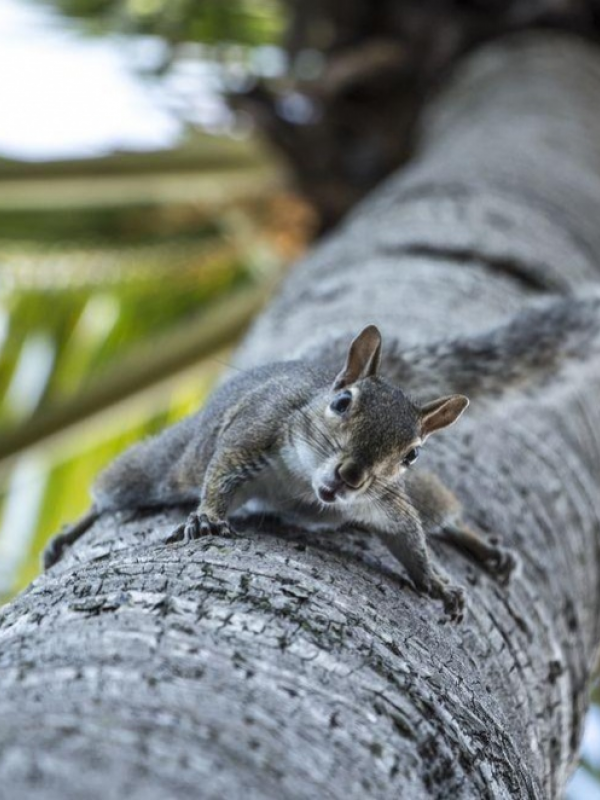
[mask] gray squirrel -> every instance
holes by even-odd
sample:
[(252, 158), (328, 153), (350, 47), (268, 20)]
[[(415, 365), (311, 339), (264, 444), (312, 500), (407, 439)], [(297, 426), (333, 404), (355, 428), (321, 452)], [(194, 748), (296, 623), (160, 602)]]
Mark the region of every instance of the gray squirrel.
[[(463, 588), (448, 583), (432, 563), (427, 550), (427, 535), (439, 532), (505, 581), (516, 563), (513, 553), (464, 526), (459, 502), (434, 474), (411, 469), (427, 437), (457, 421), (467, 406), (466, 392), (482, 408), (512, 390), (522, 397), (559, 378), (569, 381), (568, 364), (598, 355), (600, 296), (592, 289), (585, 297), (566, 297), (534, 304), (499, 326), (477, 334), (429, 343), (404, 352), (390, 346), (384, 365), (388, 380), (380, 378), (381, 336), (375, 325), (368, 326), (351, 342), (342, 371), (337, 372), (343, 356), (335, 342), (301, 360), (270, 364), (237, 374), (217, 390), (201, 411), (126, 451), (100, 475), (93, 488), (94, 505), (87, 515), (52, 540), (44, 555), (45, 566), (50, 568), (102, 513), (191, 503), (199, 506), (169, 538), (189, 540), (208, 533), (232, 534), (227, 518), (249, 498), (261, 499), (275, 512), (300, 514), (336, 527), (347, 523), (375, 531), (404, 566), (418, 590), (442, 600), (450, 618), (460, 620), (465, 600)], [(412, 402), (397, 386), (407, 387), (417, 396), (440, 396), (423, 406)]]
[(411, 400), (398, 387), (380, 377), (381, 335), (376, 326), (368, 325), (351, 341), (343, 368), (337, 374), (317, 362), (301, 360), (268, 364), (236, 375), (215, 392), (201, 411), (126, 451), (101, 474), (93, 487), (93, 508), (80, 521), (53, 539), (43, 556), (46, 569), (59, 561), (65, 549), (80, 537), (102, 513), (179, 504), (198, 504), (196, 510), (168, 538), (187, 542), (207, 534), (234, 535), (228, 520), (232, 512), (250, 499), (260, 499), (276, 512), (306, 515), (335, 527), (350, 523), (376, 532), (405, 568), (418, 591), (441, 600), (450, 620), (461, 620), (466, 596), (462, 587), (453, 584), (435, 567), (428, 553), (427, 534), (439, 532), (505, 580), (516, 562), (508, 550), (486, 540), (462, 524), (460, 503), (432, 473), (410, 470), (428, 437), (456, 422), (470, 403), (463, 394), (448, 394), (420, 406)]

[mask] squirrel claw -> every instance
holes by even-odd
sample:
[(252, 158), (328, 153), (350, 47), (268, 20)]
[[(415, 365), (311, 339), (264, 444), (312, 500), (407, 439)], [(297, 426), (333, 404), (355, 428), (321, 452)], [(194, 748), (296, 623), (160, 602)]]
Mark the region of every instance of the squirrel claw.
[(193, 512), (188, 518), (186, 522), (179, 525), (170, 533), (166, 540), (167, 544), (181, 541), (186, 544), (205, 536), (212, 535), (216, 535), (229, 538), (236, 538), (237, 534), (225, 520), (212, 520), (205, 514), (200, 514)]
[(184, 540), (184, 534), (185, 524), (180, 524), (175, 528), (166, 536), (165, 541), (166, 544), (172, 544)]
[(186, 544), (208, 535), (218, 535), (233, 538), (237, 535), (226, 521), (222, 520), (213, 521), (205, 514), (200, 514), (193, 512), (184, 523), (179, 524), (169, 535), (166, 540), (167, 544), (181, 541)]
[(444, 611), (448, 620), (454, 624), (458, 624), (462, 622), (464, 617), (465, 597), (465, 592), (461, 587), (453, 586), (445, 590), (443, 598), (444, 607)]
[(218, 519), (212, 519), (206, 514), (202, 514), (198, 515), (194, 515), (198, 526), (199, 526), (199, 536), (212, 535), (220, 536), (226, 538), (237, 538), (237, 534), (226, 520)]
[(197, 518), (202, 534), (203, 535), (219, 534), (219, 526), (217, 522), (211, 520), (206, 514), (202, 514)]
[(202, 518), (195, 513), (191, 513), (184, 526), (183, 540), (185, 544), (198, 539), (206, 533), (203, 528), (202, 522)]
[(167, 544), (172, 544), (178, 542), (182, 542), (186, 544), (195, 539), (199, 538), (198, 527), (190, 517), (185, 523), (182, 523), (169, 533), (165, 540)]
[(508, 549), (503, 547), (497, 546), (494, 552), (487, 561), (489, 567), (502, 585), (506, 585), (509, 581), (511, 575), (517, 564), (516, 556)]
[(201, 535), (217, 535), (225, 537), (232, 537), (235, 535), (227, 521), (223, 520), (211, 520), (205, 513), (199, 516), (199, 522), (201, 533)]

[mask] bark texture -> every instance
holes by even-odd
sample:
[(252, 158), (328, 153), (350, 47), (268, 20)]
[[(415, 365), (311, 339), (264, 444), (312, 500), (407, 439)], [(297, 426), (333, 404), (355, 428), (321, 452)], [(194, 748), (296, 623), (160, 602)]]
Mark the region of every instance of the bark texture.
[[(185, 546), (160, 544), (167, 530), (183, 519), (184, 510), (134, 519), (107, 517), (56, 567), (0, 612), (0, 796), (14, 800), (92, 798), (540, 798), (559, 798), (574, 758), (600, 626), (600, 433), (600, 371), (593, 357), (570, 372), (569, 381), (547, 381), (538, 392), (471, 409), (458, 428), (428, 447), (427, 462), (463, 500), (468, 522), (514, 546), (520, 555), (521, 569), (506, 589), (441, 543), (432, 548), (454, 580), (468, 588), (468, 609), (462, 626), (440, 625), (440, 606), (417, 595), (378, 541), (355, 532), (330, 534), (291, 529), (274, 520), (245, 519), (242, 540), (207, 539)], [(600, 282), (600, 53), (566, 35), (529, 35), (488, 46), (468, 60), (426, 114), (416, 161), (358, 207), (346, 224), (297, 266), (238, 353), (239, 367), (333, 347), (376, 320), (384, 334), (384, 372), (393, 377), (403, 348), (453, 334), (481, 331), (544, 295), (563, 294)]]

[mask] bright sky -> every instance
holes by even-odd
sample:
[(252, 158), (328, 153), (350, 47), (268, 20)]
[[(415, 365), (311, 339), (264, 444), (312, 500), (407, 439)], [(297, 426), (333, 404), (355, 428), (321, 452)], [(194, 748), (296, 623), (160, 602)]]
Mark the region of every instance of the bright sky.
[(169, 146), (175, 141), (181, 129), (179, 121), (153, 99), (150, 89), (127, 68), (122, 42), (84, 38), (68, 29), (68, 25), (45, 8), (25, 0), (0, 0), (0, 155), (32, 160), (97, 155), (116, 149), (149, 149)]

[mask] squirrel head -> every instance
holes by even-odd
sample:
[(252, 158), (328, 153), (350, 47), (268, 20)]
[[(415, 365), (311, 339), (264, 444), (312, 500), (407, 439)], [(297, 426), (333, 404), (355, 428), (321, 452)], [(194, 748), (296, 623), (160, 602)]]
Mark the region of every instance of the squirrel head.
[(381, 359), (381, 335), (376, 325), (369, 325), (360, 332), (350, 345), (345, 363), (329, 390), (325, 392), (313, 409), (311, 439), (314, 443), (311, 456), (311, 480), (316, 496), (325, 504), (344, 504), (381, 495), (381, 491), (398, 485), (407, 469), (417, 460), (421, 446), (430, 435), (455, 423), (470, 403), (464, 395), (446, 395), (424, 405), (414, 403), (397, 387), (381, 378), (378, 373)]

